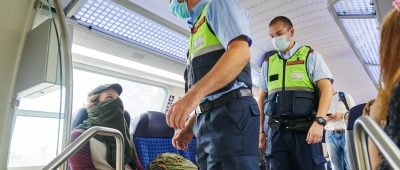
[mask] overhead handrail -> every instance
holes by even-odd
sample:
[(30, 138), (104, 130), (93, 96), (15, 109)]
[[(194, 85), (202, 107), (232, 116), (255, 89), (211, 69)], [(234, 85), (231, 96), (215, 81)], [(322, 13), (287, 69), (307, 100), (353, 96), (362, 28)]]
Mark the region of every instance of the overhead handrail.
[(116, 144), (116, 170), (122, 170), (123, 164), (124, 148), (123, 150), (124, 144), (124, 140), (122, 135), (121, 132), (115, 129), (111, 128), (96, 126), (95, 126), (88, 129), (69, 145), (56, 157), (46, 166), (42, 169), (47, 170), (51, 170), (55, 169), (68, 159), (68, 157), (78, 150), (79, 149), (91, 138), (95, 135), (110, 136), (115, 138)]
[(368, 170), (371, 169), (369, 153), (368, 152), (368, 142), (367, 137), (372, 140), (384, 157), (388, 162), (394, 169), (400, 169), (400, 150), (397, 145), (396, 145), (376, 122), (370, 118), (366, 116), (362, 116), (355, 121), (354, 127), (355, 133), (354, 138), (354, 142), (356, 154), (357, 162), (360, 169)]

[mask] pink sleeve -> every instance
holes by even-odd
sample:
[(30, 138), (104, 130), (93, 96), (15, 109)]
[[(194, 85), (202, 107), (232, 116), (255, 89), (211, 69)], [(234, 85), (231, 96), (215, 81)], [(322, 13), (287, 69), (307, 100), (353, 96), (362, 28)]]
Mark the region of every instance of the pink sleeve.
[[(80, 149), (69, 157), (68, 161), (69, 167), (70, 165), (71, 170), (96, 170), (91, 158), (91, 154), (90, 149), (89, 142), (85, 143)], [(71, 142), (73, 141), (80, 136), (83, 132), (84, 131), (80, 130), (74, 129), (71, 133)]]

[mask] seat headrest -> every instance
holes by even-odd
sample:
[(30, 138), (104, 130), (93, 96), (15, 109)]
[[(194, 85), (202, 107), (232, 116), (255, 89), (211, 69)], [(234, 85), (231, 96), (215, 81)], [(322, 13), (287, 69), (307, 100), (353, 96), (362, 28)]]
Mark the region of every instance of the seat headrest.
[(357, 106), (352, 107), (349, 111), (348, 119), (347, 130), (353, 130), (353, 127), (355, 122), (357, 118), (361, 116), (364, 108), (366, 104), (367, 103), (362, 103), (364, 104), (355, 105)]
[(133, 131), (133, 140), (137, 137), (149, 137), (149, 138), (153, 137), (172, 138), (174, 134), (174, 129), (171, 128), (167, 125), (166, 120), (166, 114), (161, 112), (152, 111), (148, 111), (140, 115), (139, 121), (138, 121), (137, 125)]

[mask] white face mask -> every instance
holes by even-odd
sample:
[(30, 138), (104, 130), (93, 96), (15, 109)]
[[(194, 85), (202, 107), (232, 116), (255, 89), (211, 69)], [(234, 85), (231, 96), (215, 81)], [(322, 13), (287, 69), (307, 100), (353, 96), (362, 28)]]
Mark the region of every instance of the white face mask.
[(272, 38), (271, 41), (275, 49), (279, 51), (284, 51), (288, 48), (290, 43), (289, 39), (287, 35), (280, 35), (282, 36)]

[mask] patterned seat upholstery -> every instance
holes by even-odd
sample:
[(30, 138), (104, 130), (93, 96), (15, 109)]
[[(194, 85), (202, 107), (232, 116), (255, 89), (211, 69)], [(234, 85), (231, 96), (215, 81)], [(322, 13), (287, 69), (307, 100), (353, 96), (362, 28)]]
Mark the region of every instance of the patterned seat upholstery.
[(158, 155), (167, 152), (176, 153), (181, 155), (187, 159), (195, 163), (195, 156), (196, 140), (192, 139), (188, 146), (188, 150), (182, 151), (178, 150), (172, 146), (172, 138), (174, 134), (174, 129), (170, 128), (167, 124), (165, 118), (165, 114), (160, 112), (149, 111), (141, 115), (137, 124), (133, 126), (133, 140), (136, 146), (136, 150), (138, 154), (140, 161), (145, 169), (148, 169), (150, 162), (154, 160)]

